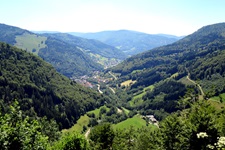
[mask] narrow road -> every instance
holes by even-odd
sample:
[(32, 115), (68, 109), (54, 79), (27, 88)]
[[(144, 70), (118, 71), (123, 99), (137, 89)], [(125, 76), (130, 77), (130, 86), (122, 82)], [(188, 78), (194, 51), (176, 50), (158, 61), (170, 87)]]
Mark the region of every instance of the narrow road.
[(109, 73), (116, 81), (117, 79), (117, 77), (109, 71)]
[(115, 90), (113, 88), (109, 87), (109, 88), (115, 95)]
[(87, 139), (87, 138), (90, 133), (90, 127), (85, 134), (85, 138)]
[(190, 73), (188, 71), (187, 79), (194, 84), (197, 85), (200, 91), (202, 96), (204, 96), (205, 95), (203, 90), (201, 86), (194, 81), (190, 79)]
[(104, 93), (100, 90), (100, 85), (98, 84), (97, 83), (99, 93), (102, 94)]

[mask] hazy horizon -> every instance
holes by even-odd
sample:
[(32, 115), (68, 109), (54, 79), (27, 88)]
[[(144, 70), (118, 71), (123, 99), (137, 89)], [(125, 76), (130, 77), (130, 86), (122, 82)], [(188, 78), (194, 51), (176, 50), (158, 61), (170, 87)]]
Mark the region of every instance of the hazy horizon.
[(69, 32), (79, 32), (83, 33), (107, 31), (122, 30), (129, 30), (147, 33), (150, 34), (166, 34), (180, 36), (188, 35), (196, 31), (203, 26), (217, 23), (224, 22), (223, 18), (225, 15), (223, 8), (225, 4), (225, 1), (221, 0), (201, 0), (197, 1), (191, 0), (188, 1), (184, 0), (170, 0), (172, 1), (160, 0), (156, 1), (152, 0), (122, 0), (124, 1), (116, 0), (66, 0), (62, 1), (58, 0), (40, 0), (36, 1), (24, 0), (17, 1), (10, 0), (1, 2), (0, 11), (1, 24), (2, 23), (18, 27), (32, 31), (46, 31)]

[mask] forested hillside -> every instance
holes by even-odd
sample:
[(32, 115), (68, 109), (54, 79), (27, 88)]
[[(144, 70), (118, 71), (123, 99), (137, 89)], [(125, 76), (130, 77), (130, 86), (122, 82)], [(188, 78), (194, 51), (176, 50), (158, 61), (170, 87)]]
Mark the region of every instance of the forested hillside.
[(71, 34), (63, 33), (56, 33), (54, 34), (42, 34), (49, 37), (53, 37), (61, 40), (68, 43), (78, 47), (82, 49), (82, 50), (87, 52), (88, 53), (97, 54), (104, 57), (109, 58), (114, 58), (122, 60), (125, 59), (125, 54), (118, 49), (112, 46), (108, 45), (96, 40), (91, 39), (87, 39), (70, 35)]
[[(143, 113), (152, 113), (153, 110), (156, 111), (160, 110), (162, 113), (166, 112), (170, 113), (179, 109), (178, 106), (178, 100), (188, 92), (193, 98), (197, 93), (201, 93), (200, 89), (195, 85), (200, 85), (204, 92), (202, 95), (208, 98), (215, 95), (225, 92), (224, 72), (225, 62), (224, 58), (225, 54), (225, 22), (217, 24), (206, 26), (192, 34), (179, 41), (169, 45), (157, 48), (141, 54), (128, 58), (122, 63), (112, 68), (111, 71), (118, 74), (119, 79), (113, 83), (120, 85), (122, 82), (132, 80), (132, 82), (129, 86), (125, 88), (125, 92), (131, 97), (126, 99), (129, 101), (136, 102), (135, 108), (139, 110), (143, 110)], [(138, 95), (142, 93), (141, 97), (137, 99), (131, 98), (135, 95)], [(145, 90), (150, 86), (154, 86), (153, 90)], [(197, 82), (190, 81), (191, 79)]]
[(95, 71), (103, 69), (103, 66), (99, 64), (91, 58), (88, 54), (83, 51), (82, 51), (75, 46), (69, 43), (59, 39), (51, 37), (41, 35), (37, 35), (31, 32), (16, 27), (10, 26), (4, 24), (0, 24), (0, 41), (8, 43), (16, 46), (17, 47), (33, 53), (40, 56), (41, 57), (45, 60), (53, 65), (56, 69), (56, 70), (65, 75), (69, 77), (76, 76), (80, 76), (84, 75), (89, 74), (93, 71)]
[(63, 74), (68, 77), (77, 76), (87, 75), (94, 71), (101, 70), (103, 67), (99, 64), (95, 62), (86, 54), (80, 50), (76, 47), (65, 42), (49, 36), (45, 42), (47, 46), (39, 51), (38, 55), (44, 59), (46, 61), (50, 63), (55, 67), (57, 71)]
[(54, 119), (59, 124), (60, 128), (67, 128), (72, 126), (77, 120), (81, 115), (88, 111), (100, 106), (104, 104), (105, 98), (100, 94), (95, 92), (90, 89), (85, 88), (70, 80), (64, 76), (56, 72), (56, 70), (49, 64), (44, 61), (40, 58), (17, 48), (4, 43), (0, 43), (0, 91), (1, 109), (3, 112), (7, 112), (9, 104), (11, 104), (14, 100), (18, 101), (21, 108), (26, 115), (35, 117), (36, 116), (42, 117), (47, 116), (48, 119)]
[(160, 46), (169, 44), (174, 42), (178, 40), (180, 38), (175, 36), (170, 36), (149, 34), (134, 31), (124, 30), (119, 30), (117, 31), (105, 31), (93, 33), (70, 33), (70, 34), (90, 39), (95, 39), (107, 44), (108, 44), (117, 48), (124, 52), (127, 56), (134, 55), (151, 49)]
[[(145, 74), (146, 73), (150, 74), (151, 70), (153, 71), (155, 76), (156, 70), (164, 70), (167, 76), (177, 72), (181, 75), (182, 71), (185, 72), (185, 66), (189, 70), (191, 70), (191, 78), (198, 79), (196, 78), (203, 79), (203, 77), (198, 75), (193, 72), (193, 69), (198, 69), (199, 71), (207, 73), (208, 71), (203, 70), (199, 70), (199, 66), (194, 67), (194, 64), (198, 63), (205, 64), (205, 67), (210, 67), (213, 62), (208, 60), (208, 59), (212, 60), (214, 57), (217, 58), (220, 63), (213, 63), (218, 66), (222, 66), (222, 62), (221, 56), (225, 47), (225, 23), (220, 23), (222, 24), (217, 24), (204, 27), (196, 32), (190, 35), (179, 41), (169, 45), (153, 49), (153, 50), (131, 57), (127, 59), (122, 63), (111, 69), (115, 72), (121, 73), (121, 77), (125, 76), (130, 75), (136, 78)], [(217, 71), (220, 72), (221, 76), (223, 71)]]
[[(121, 150), (172, 149), (180, 150), (186, 149), (201, 150), (210, 149), (221, 150), (225, 148), (225, 125), (224, 104), (225, 80), (224, 76), (225, 72), (225, 23), (221, 23), (204, 27), (194, 33), (175, 43), (154, 49), (127, 59), (122, 63), (101, 73), (102, 77), (98, 82), (98, 93), (79, 85), (75, 82), (60, 74), (49, 64), (37, 56), (12, 46), (6, 43), (0, 43), (0, 149), (68, 149), (97, 150), (112, 149)], [(57, 66), (62, 63), (61, 69), (69, 76), (73, 75), (82, 68), (72, 70), (73, 74), (70, 71), (69, 66), (73, 59), (82, 60), (86, 59), (82, 51), (73, 52), (75, 44), (68, 46), (66, 40), (60, 40), (52, 36), (45, 39), (36, 35), (32, 35), (28, 32), (23, 33), (23, 38), (16, 36), (16, 40), (24, 41), (28, 34), (31, 39), (35, 38), (40, 44), (39, 49), (32, 50)], [(57, 125), (62, 129), (68, 128), (75, 124), (79, 118), (84, 120), (79, 126), (85, 137), (73, 131), (64, 131), (62, 135), (57, 129)], [(130, 127), (126, 129), (122, 126), (138, 120), (142, 122), (138, 127)], [(16, 34), (1, 35), (10, 39)], [(62, 62), (60, 57), (68, 61)], [(82, 63), (87, 67), (90, 64)], [(62, 55), (66, 51), (67, 56)], [(152, 115), (154, 120), (149, 119)]]

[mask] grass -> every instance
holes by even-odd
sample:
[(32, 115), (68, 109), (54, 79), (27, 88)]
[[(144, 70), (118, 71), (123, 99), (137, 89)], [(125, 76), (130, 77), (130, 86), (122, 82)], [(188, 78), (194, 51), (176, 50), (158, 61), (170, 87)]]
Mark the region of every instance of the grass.
[(209, 102), (212, 106), (214, 106), (217, 110), (221, 110), (224, 109), (225, 105), (225, 103), (220, 103), (219, 101), (215, 101), (210, 99)]
[(133, 84), (137, 81), (135, 80), (136, 81), (128, 80), (123, 82), (122, 81), (121, 86), (129, 87), (127, 86), (130, 86), (132, 84)]
[(220, 98), (222, 101), (223, 102), (225, 102), (225, 93), (220, 94), (219, 96), (215, 96), (209, 99), (220, 102)]
[(133, 106), (141, 104), (143, 102), (142, 98), (146, 93), (148, 91), (152, 91), (154, 89), (154, 85), (150, 85), (150, 86), (144, 88), (142, 93), (139, 94), (134, 96), (130, 102), (129, 100), (130, 105)]
[(100, 110), (102, 107), (105, 107), (108, 112), (109, 108), (105, 106), (103, 106), (99, 108), (88, 112), (84, 115), (80, 117), (76, 124), (69, 129), (65, 129), (61, 132), (67, 132), (78, 131), (76, 132), (81, 133), (83, 129), (83, 126), (88, 126), (89, 122), (89, 118), (90, 119), (87, 115), (89, 113), (94, 113), (96, 117), (97, 118), (98, 118)]
[(127, 109), (123, 107), (122, 107), (123, 110), (126, 115), (130, 114), (128, 113), (131, 111)]
[(65, 129), (61, 132), (65, 133), (63, 132), (67, 132), (78, 131), (76, 132), (81, 133), (83, 129), (84, 124), (86, 126), (87, 126), (89, 122), (89, 118), (86, 114), (80, 117), (80, 118), (74, 126), (69, 129)]
[(180, 82), (186, 85), (195, 85), (193, 83), (188, 80), (186, 76), (182, 78), (179, 80)]
[(143, 70), (133, 70), (131, 74), (133, 74), (141, 72)]
[(101, 108), (106, 108), (106, 111), (109, 111), (109, 108), (104, 105), (104, 106), (101, 107), (97, 109), (87, 112), (88, 113), (94, 113), (97, 119), (99, 117), (99, 113)]
[[(132, 126), (137, 129), (138, 128), (146, 127), (146, 121), (143, 119), (142, 119), (140, 115), (135, 115), (134, 117), (130, 118), (127, 119), (117, 124), (113, 125), (113, 128), (116, 129), (123, 129), (121, 130), (125, 129), (130, 128), (128, 127)], [(154, 125), (148, 124), (149, 127), (158, 128)]]
[(178, 73), (174, 73), (173, 76), (172, 74), (170, 78), (174, 78), (178, 76), (180, 74)]
[(152, 91), (154, 89), (154, 85), (150, 85), (150, 86), (144, 88), (144, 90), (145, 92), (149, 90)]
[(25, 33), (22, 35), (16, 36), (16, 42), (15, 46), (25, 50), (29, 52), (31, 52), (37, 55), (38, 55), (38, 53), (41, 48), (45, 48), (46, 46), (45, 42), (47, 39), (47, 37), (40, 36), (32, 34), (26, 33)]
[(137, 95), (133, 97), (131, 101), (130, 102), (129, 100), (130, 106), (133, 106), (141, 104), (143, 102), (142, 98), (145, 94), (145, 92), (142, 93)]

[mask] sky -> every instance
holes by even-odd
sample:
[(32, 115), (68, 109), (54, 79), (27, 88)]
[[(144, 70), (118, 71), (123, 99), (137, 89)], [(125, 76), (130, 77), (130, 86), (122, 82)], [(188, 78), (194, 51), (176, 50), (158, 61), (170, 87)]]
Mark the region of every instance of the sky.
[(216, 23), (225, 22), (225, 0), (0, 0), (0, 23), (2, 23), (33, 31), (48, 31), (71, 32), (96, 32), (108, 30), (119, 30), (124, 29), (131, 30), (153, 34), (158, 34), (160, 33), (181, 36), (190, 34), (196, 31), (200, 28), (207, 25)]

